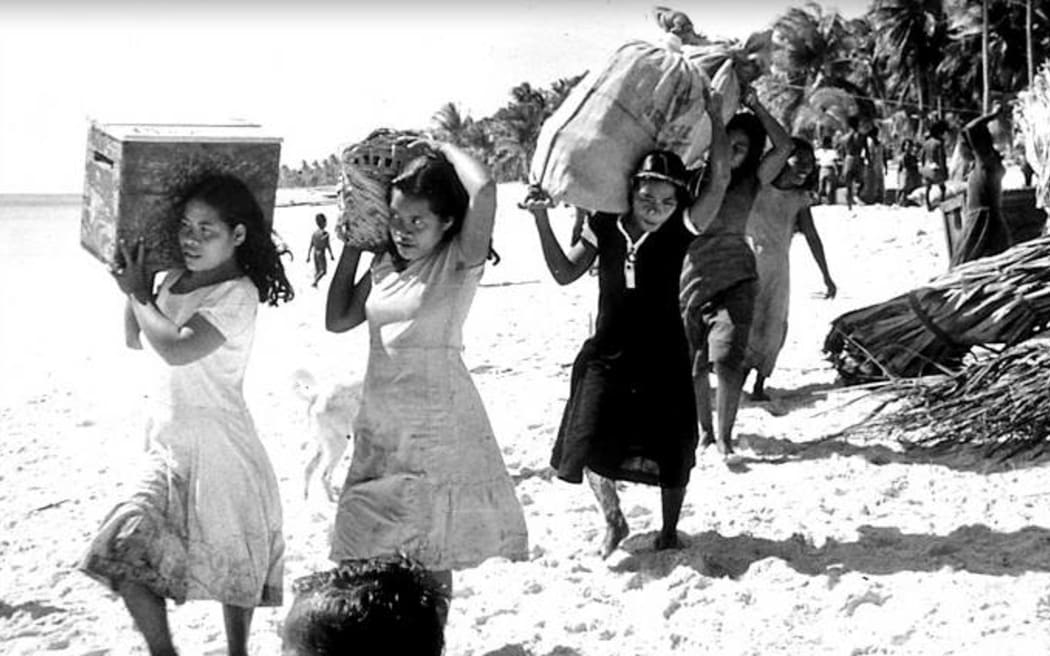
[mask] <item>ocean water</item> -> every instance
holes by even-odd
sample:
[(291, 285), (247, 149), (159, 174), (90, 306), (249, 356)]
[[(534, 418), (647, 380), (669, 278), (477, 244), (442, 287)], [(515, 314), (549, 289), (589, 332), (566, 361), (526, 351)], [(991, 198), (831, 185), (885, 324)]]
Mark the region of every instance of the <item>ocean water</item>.
[(48, 257), (79, 244), (79, 226), (81, 214), (81, 195), (0, 195), (0, 256), (5, 260), (21, 257)]

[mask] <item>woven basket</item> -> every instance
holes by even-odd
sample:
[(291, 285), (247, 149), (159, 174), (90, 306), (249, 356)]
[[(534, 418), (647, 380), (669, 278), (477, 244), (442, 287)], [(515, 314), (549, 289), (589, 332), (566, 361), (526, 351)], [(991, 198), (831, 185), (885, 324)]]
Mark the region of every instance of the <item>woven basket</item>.
[(374, 252), (384, 252), (389, 244), (389, 185), (409, 161), (433, 151), (422, 139), (424, 135), (414, 132), (378, 129), (361, 142), (345, 147), (341, 155), (341, 183), (338, 196), (340, 211), (335, 230), (337, 236), (353, 247)]

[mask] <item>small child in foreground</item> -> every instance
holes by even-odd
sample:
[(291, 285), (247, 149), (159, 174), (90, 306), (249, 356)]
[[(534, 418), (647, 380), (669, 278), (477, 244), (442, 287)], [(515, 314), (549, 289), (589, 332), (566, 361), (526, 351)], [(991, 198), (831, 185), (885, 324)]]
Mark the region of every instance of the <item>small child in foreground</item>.
[(396, 654), (400, 656), (440, 656), (444, 647), (444, 619), (449, 600), (446, 592), (433, 576), (414, 561), (402, 556), (393, 556), (343, 561), (338, 567), (297, 579), (293, 585), (295, 600), (284, 622), (282, 653), (286, 656), (330, 656), (357, 654)]

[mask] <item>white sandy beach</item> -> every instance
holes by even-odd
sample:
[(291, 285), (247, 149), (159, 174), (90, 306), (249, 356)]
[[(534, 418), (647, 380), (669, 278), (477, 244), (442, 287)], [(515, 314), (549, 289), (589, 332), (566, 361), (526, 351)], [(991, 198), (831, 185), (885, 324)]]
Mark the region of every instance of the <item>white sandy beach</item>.
[[(521, 185), (502, 185), (495, 241), (503, 263), (487, 270), (467, 324), (465, 359), (484, 398), (529, 524), (531, 559), (518, 564), (495, 560), (457, 575), (447, 635), (449, 656), (929, 654), (1022, 655), (1050, 653), (1050, 484), (1045, 466), (990, 472), (962, 461), (919, 462), (900, 454), (891, 438), (838, 440), (803, 446), (863, 418), (877, 401), (859, 390), (840, 390), (820, 351), (830, 320), (842, 312), (891, 297), (944, 270), (947, 260), (940, 215), (919, 209), (818, 207), (814, 212), (840, 296), (829, 302), (803, 239), (793, 243), (792, 318), (788, 341), (769, 386), (774, 402), (743, 405), (737, 427), (748, 470), (731, 473), (715, 455), (704, 455), (693, 473), (680, 526), (689, 547), (681, 551), (653, 552), (650, 545), (660, 520), (657, 489), (625, 485), (622, 499), (633, 533), (607, 562), (595, 555), (603, 527), (589, 490), (553, 479), (546, 462), (568, 391), (569, 368), (596, 311), (596, 277), (559, 288), (545, 270), (531, 218), (514, 207), (523, 194)], [(39, 213), (21, 206), (0, 208), (0, 654), (96, 656), (147, 653), (118, 597), (71, 568), (113, 500), (131, 480), (143, 433), (141, 401), (157, 358), (123, 348), (120, 294), (102, 266), (78, 246), (79, 204)], [(292, 391), (292, 371), (306, 367), (322, 380), (358, 380), (364, 372), (367, 329), (334, 336), (323, 329), (324, 290), (310, 289), (305, 252), (316, 211), (335, 219), (334, 206), (279, 207), (275, 226), (296, 252), (289, 270), (298, 295), (288, 306), (261, 309), (245, 393), (282, 485), (287, 549), (285, 608), (258, 610), (253, 624), (251, 654), (278, 655), (280, 629), (294, 578), (327, 566), (327, 534), (335, 509), (317, 486), (304, 502), (300, 482), (310, 443), (303, 402)], [(221, 613), (216, 603), (190, 602), (170, 614), (177, 644), (186, 656), (226, 653)], [(568, 210), (558, 210), (563, 235), (570, 227)]]

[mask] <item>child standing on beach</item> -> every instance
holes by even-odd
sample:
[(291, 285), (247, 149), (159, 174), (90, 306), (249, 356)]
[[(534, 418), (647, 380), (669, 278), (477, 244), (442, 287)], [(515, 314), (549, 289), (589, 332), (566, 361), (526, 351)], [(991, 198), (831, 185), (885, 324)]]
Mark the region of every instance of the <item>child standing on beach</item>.
[[(762, 186), (770, 184), (780, 172), (795, 147), (790, 136), (760, 103), (753, 89), (749, 88), (741, 101), (753, 111), (737, 113), (725, 127), (713, 126), (707, 178), (695, 205), (704, 208), (704, 212), (691, 212), (690, 217), (701, 233), (689, 247), (681, 273), (679, 304), (691, 355), (693, 380), (702, 447), (716, 443), (712, 414), (709, 374), (713, 368), (718, 381), (715, 407), (718, 419), (717, 445), (728, 463), (735, 459), (731, 437), (746, 372), (744, 360), (754, 312), (757, 273), (754, 254), (744, 234), (756, 195)], [(767, 135), (772, 139), (773, 149), (763, 156)]]
[(166, 274), (155, 297), (152, 282), (144, 267), (144, 245), (120, 245), (125, 264), (113, 272), (129, 306), (128, 345), (139, 344), (139, 331), (168, 366), (164, 397), (147, 429), (148, 467), (138, 486), (109, 513), (78, 567), (119, 592), (153, 656), (175, 655), (164, 600), (211, 599), (222, 603), (230, 655), (245, 655), (253, 608), (281, 604), (283, 557), (282, 517), (276, 477), (248, 412), (242, 392), (243, 377), (253, 338), (257, 304), (291, 300), (292, 293), (255, 196), (240, 180), (227, 176), (208, 176), (188, 192), (178, 214), (181, 218), (178, 236), (186, 267)]
[(822, 138), (821, 147), (815, 151), (816, 162), (819, 167), (818, 182), (818, 202), (825, 202), (829, 204), (835, 204), (835, 196), (838, 180), (839, 153), (834, 147), (830, 135)]
[[(607, 558), (629, 533), (614, 481), (623, 480), (661, 487), (662, 527), (654, 543), (656, 549), (678, 548), (677, 524), (695, 456), (698, 433), (688, 362), (688, 349), (677, 307), (678, 279), (684, 254), (694, 235), (685, 224), (684, 212), (689, 211), (688, 174), (677, 154), (659, 150), (648, 153), (636, 167), (629, 189), (630, 211), (620, 216), (599, 213), (585, 218), (579, 240), (565, 253), (552, 230), (548, 215), (549, 198), (541, 193), (531, 194), (521, 206), (533, 214), (547, 267), (558, 284), (568, 284), (580, 278), (597, 259), (599, 303), (594, 335), (585, 341), (572, 367), (570, 392), (550, 461), (560, 479), (577, 484), (586, 476), (605, 519), (606, 532), (598, 553)], [(721, 131), (721, 97), (714, 93), (705, 99), (712, 123)]]
[(315, 263), (315, 274), (312, 287), (316, 288), (319, 281), (327, 274), (327, 264), (326, 255), (334, 260), (334, 255), (330, 246), (330, 236), (326, 229), (327, 218), (323, 213), (319, 213), (314, 217), (318, 229), (312, 234), (306, 257), (306, 263), (310, 262), (312, 255)]
[(451, 592), (452, 570), (470, 568), (495, 555), (518, 561), (527, 557), (527, 532), (523, 513), (479, 394), (462, 359), (462, 330), (489, 254), (496, 205), (495, 184), (485, 167), (461, 150), (443, 143), (436, 153), (412, 159), (391, 183), (389, 228), (392, 244), (388, 251), (374, 256), (368, 273), (355, 282), (361, 251), (347, 244), (343, 248), (327, 296), (326, 329), (343, 333), (368, 320), (370, 346), (360, 410), (352, 425), (355, 443), (352, 461), (337, 506), (330, 556), (335, 562), (403, 553), (417, 560), (441, 582), (446, 594)]

